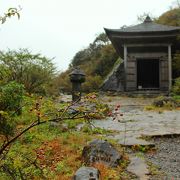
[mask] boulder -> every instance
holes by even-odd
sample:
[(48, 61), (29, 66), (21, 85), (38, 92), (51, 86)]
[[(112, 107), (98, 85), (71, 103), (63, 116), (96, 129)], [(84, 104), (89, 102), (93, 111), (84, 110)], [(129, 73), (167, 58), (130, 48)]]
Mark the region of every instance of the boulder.
[(99, 170), (93, 167), (82, 167), (78, 169), (75, 174), (73, 178), (73, 180), (99, 180), (100, 173)]
[(124, 67), (124, 63), (122, 62), (118, 59), (115, 66), (108, 76), (107, 77), (103, 83), (101, 87), (101, 90), (104, 91), (109, 91), (122, 92), (124, 91), (125, 83), (125, 76)]
[(82, 153), (82, 156), (86, 164), (101, 163), (102, 163), (110, 167), (117, 167), (119, 165), (121, 158), (122, 160), (122, 155), (109, 143), (107, 141), (101, 140), (96, 139), (89, 143), (89, 145), (85, 146)]

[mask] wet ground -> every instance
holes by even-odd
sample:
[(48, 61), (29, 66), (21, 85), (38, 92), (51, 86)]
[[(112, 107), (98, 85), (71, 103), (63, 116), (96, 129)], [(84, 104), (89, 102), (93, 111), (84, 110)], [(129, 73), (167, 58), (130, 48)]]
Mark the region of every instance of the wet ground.
[[(113, 136), (111, 138), (118, 140), (120, 144), (127, 145), (132, 145), (137, 144), (144, 145), (153, 144), (153, 142), (147, 141), (140, 137), (147, 136), (158, 136), (170, 134), (180, 134), (180, 111), (176, 110), (168, 111), (160, 111), (162, 112), (154, 111), (148, 111), (144, 110), (145, 107), (153, 103), (153, 98), (135, 98), (119, 97), (109, 97), (103, 98), (103, 101), (109, 104), (112, 108), (119, 104), (121, 105), (119, 112), (119, 114), (115, 120), (111, 117), (101, 121), (94, 121), (94, 125), (98, 127), (104, 128), (106, 129), (120, 131)], [(119, 115), (123, 113), (123, 116)]]
[[(148, 179), (155, 180), (176, 180), (180, 179), (180, 136), (180, 110), (162, 111), (147, 111), (143, 109), (149, 105), (151, 105), (155, 98), (133, 98), (117, 96), (102, 96), (101, 99), (103, 102), (108, 104), (113, 109), (115, 109), (117, 105), (121, 106), (117, 113), (119, 113), (114, 121), (112, 117), (110, 117), (104, 120), (96, 120), (92, 123), (97, 127), (104, 128), (109, 130), (113, 130), (117, 132), (110, 136), (108, 134), (107, 138), (115, 139), (121, 144), (126, 146), (141, 145), (146, 145), (153, 146), (157, 149), (156, 153), (150, 154), (144, 154), (140, 156), (135, 153), (128, 151), (131, 163), (128, 168), (129, 171), (137, 176), (137, 179), (144, 180)], [(66, 101), (72, 101), (70, 96), (65, 97), (64, 95)], [(141, 138), (144, 137), (150, 137), (157, 137), (147, 141), (147, 138)], [(156, 171), (160, 171), (160, 175), (158, 172), (156, 175)], [(173, 139), (171, 135), (175, 136)]]
[[(132, 173), (136, 174), (138, 178), (143, 180), (148, 179), (156, 180), (167, 179), (180, 179), (180, 160), (179, 156), (180, 142), (180, 137), (171, 138), (171, 135), (176, 136), (180, 135), (180, 111), (176, 110), (168, 111), (148, 111), (144, 110), (146, 106), (151, 105), (154, 99), (152, 98), (135, 98), (121, 97), (115, 96), (117, 97), (104, 97), (102, 98), (104, 102), (109, 104), (114, 109), (118, 104), (122, 105), (118, 113), (124, 115), (122, 116), (119, 115), (114, 121), (112, 118), (107, 118), (106, 120), (98, 121), (94, 121), (95, 126), (111, 130), (115, 130), (117, 132), (113, 135), (107, 137), (109, 138), (116, 139), (119, 143), (126, 146), (141, 145), (145, 145), (156, 146), (157, 152), (153, 154), (145, 154), (140, 159), (135, 153), (130, 153), (130, 157), (131, 163), (128, 168)], [(152, 162), (151, 167), (156, 167), (155, 169), (161, 172), (160, 175), (152, 175), (154, 174), (147, 169), (149, 169), (148, 164)], [(157, 137), (150, 140), (146, 140), (141, 137), (148, 137), (146, 136)], [(165, 139), (164, 136), (168, 136)]]

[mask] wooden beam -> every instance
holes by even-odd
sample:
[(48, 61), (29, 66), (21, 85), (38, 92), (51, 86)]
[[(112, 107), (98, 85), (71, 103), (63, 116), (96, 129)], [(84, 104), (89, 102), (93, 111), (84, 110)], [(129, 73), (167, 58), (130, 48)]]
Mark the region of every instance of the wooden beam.
[(125, 39), (131, 39), (136, 38), (134, 39), (141, 38), (139, 39), (146, 38), (163, 38), (174, 37), (174, 38), (178, 35), (176, 34), (171, 34), (167, 35), (112, 35), (112, 38), (116, 38), (119, 39), (117, 38), (123, 39), (127, 38)]
[(124, 89), (126, 92), (126, 83), (127, 85), (126, 79), (127, 81), (126, 75), (127, 61), (127, 47), (128, 46), (124, 45), (124, 65), (125, 79), (125, 85)]
[(172, 60), (171, 49), (171, 45), (168, 45), (168, 66), (169, 80), (169, 92), (171, 90), (172, 84)]
[(126, 44), (126, 47), (166, 47), (170, 45), (166, 43), (162, 44), (164, 43), (149, 43), (147, 44)]

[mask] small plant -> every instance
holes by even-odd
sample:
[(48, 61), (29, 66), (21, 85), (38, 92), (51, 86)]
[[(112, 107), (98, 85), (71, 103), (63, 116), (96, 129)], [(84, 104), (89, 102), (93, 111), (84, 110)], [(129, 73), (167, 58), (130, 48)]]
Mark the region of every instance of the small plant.
[(151, 174), (152, 175), (157, 177), (157, 179), (161, 179), (163, 175), (164, 175), (166, 174), (159, 170), (161, 169), (156, 165), (149, 161), (147, 162), (149, 170)]
[(3, 111), (0, 111), (0, 134), (1, 134), (5, 135), (6, 139), (8, 135), (13, 135), (14, 127), (14, 121), (13, 123), (12, 119), (7, 112)]
[(112, 131), (110, 130), (102, 129), (104, 128), (95, 127), (90, 124), (85, 124), (81, 129), (82, 132), (87, 133), (92, 135), (95, 134), (102, 134), (100, 135), (107, 134), (105, 135), (112, 133)]
[(150, 152), (151, 152), (155, 151), (154, 147), (152, 147), (148, 145), (134, 145), (130, 148), (134, 151), (139, 151), (143, 153)]

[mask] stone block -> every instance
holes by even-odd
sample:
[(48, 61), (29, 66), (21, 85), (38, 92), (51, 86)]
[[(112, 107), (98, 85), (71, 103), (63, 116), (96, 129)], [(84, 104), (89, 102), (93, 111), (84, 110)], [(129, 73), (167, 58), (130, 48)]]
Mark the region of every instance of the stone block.
[(99, 170), (93, 167), (82, 167), (78, 169), (73, 178), (73, 180), (99, 180), (100, 174)]
[(101, 140), (96, 139), (89, 143), (90, 144), (84, 147), (82, 155), (84, 160), (86, 164), (101, 163), (102, 163), (110, 167), (117, 167), (119, 165), (121, 158), (122, 160), (122, 155), (109, 143), (107, 141)]

